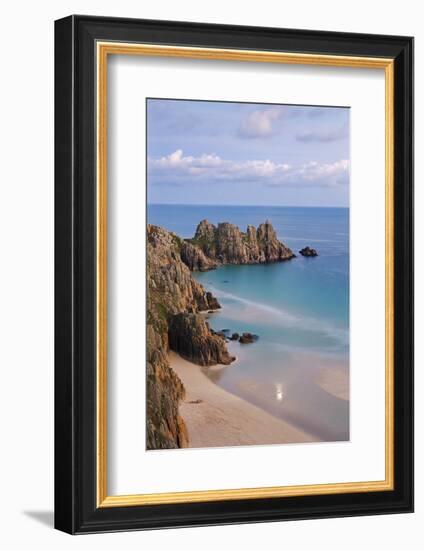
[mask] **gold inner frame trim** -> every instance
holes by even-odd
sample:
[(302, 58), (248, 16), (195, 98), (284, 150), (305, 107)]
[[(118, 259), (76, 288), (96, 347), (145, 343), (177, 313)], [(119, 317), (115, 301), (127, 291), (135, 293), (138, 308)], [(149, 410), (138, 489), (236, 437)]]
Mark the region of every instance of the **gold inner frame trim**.
[[(146, 44), (98, 41), (96, 45), (97, 63), (97, 223), (97, 339), (96, 343), (97, 381), (97, 507), (137, 506), (153, 504), (165, 504), (280, 497), (385, 491), (394, 490), (394, 242), (394, 60), (389, 58), (376, 58), (228, 49), (170, 46)], [(107, 63), (109, 55), (129, 55), (255, 62), (379, 69), (385, 70), (385, 220), (385, 406), (385, 480), (372, 481), (252, 488), (109, 496), (107, 492)]]

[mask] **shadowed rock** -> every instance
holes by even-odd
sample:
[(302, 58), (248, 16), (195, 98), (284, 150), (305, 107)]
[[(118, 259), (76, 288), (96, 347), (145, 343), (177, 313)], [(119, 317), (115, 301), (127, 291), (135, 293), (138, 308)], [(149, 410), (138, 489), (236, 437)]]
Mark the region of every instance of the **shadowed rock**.
[(298, 252), (303, 256), (306, 257), (313, 257), (318, 256), (316, 249), (312, 248), (311, 248), (308, 246), (307, 246), (303, 248)]
[(184, 262), (191, 271), (198, 271), (202, 272), (207, 271), (212, 269), (216, 269), (217, 263), (209, 258), (207, 258), (203, 252), (199, 247), (192, 244), (190, 242), (184, 241), (182, 244), (180, 253), (182, 261)]
[(171, 318), (168, 331), (170, 348), (178, 353), (185, 358), (199, 365), (208, 366), (219, 364), (229, 365), (235, 358), (229, 355), (225, 343), (225, 334), (223, 338), (210, 330), (208, 323), (205, 322), (201, 315), (190, 313), (180, 313)]
[(244, 332), (239, 338), (239, 342), (243, 344), (246, 344), (255, 342), (258, 338), (258, 336), (248, 332)]

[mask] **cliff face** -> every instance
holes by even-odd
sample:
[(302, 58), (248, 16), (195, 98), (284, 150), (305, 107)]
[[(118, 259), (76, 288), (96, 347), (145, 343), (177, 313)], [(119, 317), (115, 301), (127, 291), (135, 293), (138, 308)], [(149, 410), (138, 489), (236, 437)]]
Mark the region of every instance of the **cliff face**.
[(181, 259), (187, 266), (191, 271), (206, 271), (217, 268), (217, 262), (207, 257), (204, 253), (201, 248), (190, 243), (191, 242), (184, 241), (181, 247)]
[(168, 350), (167, 329), (159, 321), (160, 327), (153, 328), (152, 324), (147, 324), (147, 376), (146, 380), (147, 408), (146, 444), (148, 449), (178, 448), (187, 446), (188, 440), (186, 428), (178, 410), (179, 401), (184, 397), (184, 388), (180, 380), (170, 367), (167, 357)]
[(154, 311), (158, 310), (169, 317), (180, 312), (194, 312), (215, 309), (220, 307), (211, 294), (206, 292), (203, 286), (192, 278), (189, 268), (183, 262), (181, 258), (181, 251), (185, 242), (176, 235), (156, 226), (148, 225), (147, 230), (147, 256), (148, 260), (147, 271), (148, 299), (148, 309)]
[(235, 359), (228, 354), (225, 338), (212, 331), (199, 312), (220, 309), (218, 300), (191, 276), (191, 271), (204, 271), (215, 268), (221, 264), (252, 264), (287, 260), (295, 256), (293, 252), (278, 240), (272, 225), (268, 221), (257, 228), (249, 225), (245, 234), (232, 224), (223, 222), (215, 226), (204, 220), (198, 225), (194, 239), (184, 240), (160, 227), (149, 225), (147, 229), (147, 449), (187, 447), (187, 431), (179, 412), (179, 402), (184, 396), (183, 384), (169, 365), (168, 356), (169, 349), (173, 349), (189, 360), (201, 365), (229, 364)]
[[(189, 268), (181, 261), (181, 250), (184, 242), (174, 234), (155, 226), (147, 226), (147, 448), (151, 449), (183, 447), (187, 445), (187, 432), (183, 421), (178, 412), (179, 401), (184, 397), (184, 388), (178, 377), (170, 367), (168, 359), (169, 343), (169, 328), (173, 318), (181, 313), (194, 315), (200, 311), (218, 309), (220, 305), (214, 296), (192, 278)], [(207, 349), (210, 344), (209, 359), (224, 357), (225, 346), (219, 351), (212, 337), (208, 341), (208, 335), (213, 336), (207, 327), (202, 334), (203, 356), (208, 357)], [(173, 337), (178, 343), (178, 336), (174, 329)], [(191, 359), (190, 352), (186, 347), (186, 356)], [(189, 336), (185, 335), (186, 346)], [(191, 347), (195, 354), (195, 346)]]
[(172, 317), (169, 328), (169, 337), (170, 347), (184, 357), (197, 364), (205, 366), (220, 364), (230, 364), (235, 358), (230, 356), (226, 347), (225, 340), (216, 334), (212, 333), (207, 322), (206, 323), (202, 316), (190, 313), (182, 313)]
[(256, 231), (253, 225), (248, 226), (246, 232), (241, 232), (237, 226), (226, 222), (220, 223), (216, 226), (204, 219), (199, 223), (195, 235), (190, 244), (198, 247), (205, 257), (216, 264), (251, 264), (264, 263), (288, 260), (295, 257), (291, 249), (278, 240), (276, 233), (270, 222), (261, 223)]

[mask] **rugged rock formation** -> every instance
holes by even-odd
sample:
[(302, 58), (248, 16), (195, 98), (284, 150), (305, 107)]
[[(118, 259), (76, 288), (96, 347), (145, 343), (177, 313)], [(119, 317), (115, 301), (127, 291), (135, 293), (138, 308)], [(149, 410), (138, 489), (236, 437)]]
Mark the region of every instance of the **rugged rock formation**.
[(220, 307), (215, 297), (204, 289), (191, 275), (189, 268), (182, 262), (180, 254), (183, 242), (176, 235), (156, 226), (147, 226), (147, 233), (147, 436), (147, 448), (151, 449), (183, 447), (187, 445), (187, 432), (183, 421), (178, 412), (179, 401), (184, 395), (184, 388), (181, 382), (169, 365), (168, 356), (169, 345), (168, 334), (169, 321), (173, 316), (183, 312), (196, 312), (206, 310), (212, 311)]
[(194, 363), (205, 366), (220, 364), (230, 364), (235, 358), (230, 356), (226, 348), (225, 339), (214, 333), (210, 329), (208, 324), (200, 314), (188, 313), (181, 313), (172, 317), (169, 324), (169, 342), (170, 348), (177, 352), (182, 356)]
[(206, 292), (205, 298), (205, 302), (207, 306), (208, 307), (204, 308), (198, 309), (202, 311), (206, 309), (208, 310), (208, 313), (212, 313), (218, 309), (222, 308), (221, 307), (216, 297), (215, 298), (211, 292)]
[(209, 258), (207, 258), (203, 252), (199, 247), (192, 244), (190, 242), (184, 241), (181, 247), (181, 252), (180, 252), (182, 261), (184, 262), (191, 271), (206, 271), (217, 268), (217, 263)]
[[(217, 227), (204, 220), (198, 225), (194, 239), (187, 241), (159, 227), (151, 225), (147, 226), (147, 449), (183, 447), (187, 445), (187, 431), (178, 411), (179, 402), (184, 396), (184, 386), (169, 365), (168, 352), (170, 348), (199, 365), (229, 364), (235, 359), (227, 352), (226, 343), (228, 337), (224, 331), (220, 334), (213, 332), (199, 312), (206, 311), (211, 314), (220, 307), (217, 299), (192, 277), (191, 271), (205, 271), (226, 263), (241, 264), (263, 263), (287, 260), (295, 256), (293, 252), (278, 240), (272, 225), (268, 221), (257, 228), (248, 225), (246, 233), (242, 233), (234, 224), (220, 223)], [(246, 343), (254, 340), (254, 335), (243, 334), (238, 341)], [(239, 338), (238, 334), (233, 334), (231, 340)]]
[(184, 311), (195, 312), (220, 308), (219, 304), (210, 292), (206, 292), (203, 286), (192, 277), (189, 269), (181, 260), (181, 250), (185, 242), (176, 235), (156, 226), (148, 225), (147, 230), (147, 253), (148, 263), (147, 267), (148, 301), (153, 301), (160, 310), (170, 316)]
[(307, 246), (303, 248), (298, 252), (303, 256), (308, 257), (313, 257), (318, 256), (316, 249), (312, 248), (311, 248), (308, 246)]
[(216, 264), (251, 264), (264, 263), (288, 260), (295, 257), (291, 249), (287, 247), (277, 239), (276, 233), (270, 222), (261, 223), (257, 230), (250, 224), (247, 229), (245, 234), (236, 226), (228, 222), (220, 223), (216, 226), (204, 219), (199, 223), (194, 237), (189, 243), (200, 249), (204, 256)]
[(187, 430), (178, 410), (179, 401), (184, 397), (185, 391), (181, 381), (170, 367), (167, 357), (167, 336), (163, 336), (152, 329), (152, 325), (148, 325), (147, 330), (147, 403), (147, 439), (146, 443), (148, 449), (157, 449), (186, 447), (188, 442)]
[(239, 338), (239, 342), (242, 344), (245, 344), (252, 343), (258, 340), (258, 336), (248, 332), (244, 332)]

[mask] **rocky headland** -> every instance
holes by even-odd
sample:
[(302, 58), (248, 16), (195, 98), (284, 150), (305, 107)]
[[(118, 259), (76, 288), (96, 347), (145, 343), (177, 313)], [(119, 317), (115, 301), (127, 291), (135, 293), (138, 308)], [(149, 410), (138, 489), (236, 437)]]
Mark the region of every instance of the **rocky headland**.
[(192, 239), (182, 239), (177, 235), (160, 227), (147, 225), (147, 449), (156, 449), (185, 447), (188, 443), (187, 429), (179, 411), (179, 405), (185, 394), (184, 385), (171, 367), (169, 361), (169, 353), (171, 349), (189, 361), (202, 366), (227, 365), (236, 359), (228, 353), (226, 341), (232, 339), (244, 344), (253, 343), (258, 337), (249, 333), (227, 335), (215, 332), (210, 327), (202, 312), (211, 313), (221, 308), (218, 300), (192, 277), (191, 271), (206, 271), (224, 264), (256, 264), (289, 260), (295, 257), (292, 250), (279, 241), (270, 222), (262, 223), (257, 229), (249, 224), (245, 233), (231, 223), (220, 223), (216, 226), (203, 219), (199, 224)]
[(214, 268), (221, 264), (255, 264), (275, 262), (289, 260), (295, 257), (291, 249), (278, 240), (276, 233), (271, 223), (267, 221), (259, 225), (257, 229), (253, 225), (248, 225), (246, 232), (242, 232), (237, 226), (227, 222), (220, 223), (216, 226), (206, 220), (202, 220), (197, 227), (194, 237), (186, 242), (190, 247), (190, 261), (185, 263), (193, 270), (198, 270), (202, 271)]
[[(183, 242), (178, 236), (159, 227), (148, 225), (147, 230), (147, 449), (154, 449), (183, 447), (187, 445), (187, 431), (178, 409), (180, 400), (184, 397), (185, 390), (181, 381), (169, 365), (168, 355), (170, 347), (170, 326), (174, 326), (173, 317), (180, 315), (195, 316), (198, 312), (215, 310), (220, 307), (217, 299), (208, 292), (192, 277), (189, 269), (181, 258), (181, 250)], [(210, 339), (211, 346), (215, 348), (215, 354), (218, 359), (217, 343), (214, 334), (208, 332), (208, 327), (199, 323), (202, 331), (203, 345), (207, 347)], [(175, 332), (171, 331), (171, 342), (175, 342)], [(226, 350), (225, 343), (221, 342), (223, 355)], [(191, 359), (190, 353), (184, 354)]]

